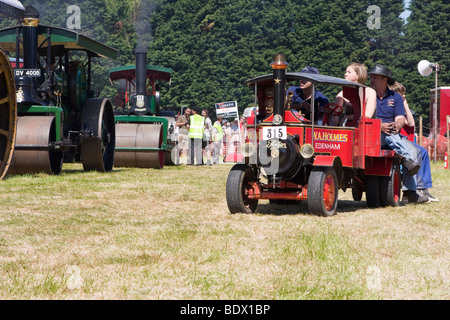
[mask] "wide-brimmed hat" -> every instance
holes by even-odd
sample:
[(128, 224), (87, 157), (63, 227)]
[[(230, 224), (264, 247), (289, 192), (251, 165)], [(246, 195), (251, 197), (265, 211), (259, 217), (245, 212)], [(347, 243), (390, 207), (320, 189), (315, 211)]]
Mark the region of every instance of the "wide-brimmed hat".
[(379, 64), (375, 64), (374, 68), (368, 73), (371, 74), (375, 74), (384, 76), (388, 78), (388, 83), (389, 85), (393, 85), (395, 82), (395, 81), (392, 76), (390, 69), (385, 66)]

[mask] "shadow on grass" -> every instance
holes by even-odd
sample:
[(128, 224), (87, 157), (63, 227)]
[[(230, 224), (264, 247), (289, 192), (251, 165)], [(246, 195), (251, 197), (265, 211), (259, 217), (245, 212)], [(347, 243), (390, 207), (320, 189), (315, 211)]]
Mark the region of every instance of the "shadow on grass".
[(91, 173), (108, 174), (117, 174), (121, 172), (126, 171), (126, 167), (125, 170), (119, 169), (114, 168), (112, 171), (105, 172), (101, 172), (96, 170), (91, 170), (85, 171), (85, 170), (81, 168), (82, 169), (64, 169), (59, 173), (61, 174), (52, 174), (44, 172), (31, 173), (15, 174), (11, 174), (7, 173), (3, 180), (6, 180), (11, 179), (15, 177), (24, 177), (37, 178), (50, 177), (55, 176), (53, 177), (72, 175)]
[[(308, 207), (307, 201), (302, 201), (297, 204), (281, 204), (263, 203), (258, 205), (256, 212), (263, 215), (310, 215)], [(367, 205), (365, 201), (339, 200), (337, 208), (337, 214), (342, 213), (355, 212), (363, 209), (367, 209)]]

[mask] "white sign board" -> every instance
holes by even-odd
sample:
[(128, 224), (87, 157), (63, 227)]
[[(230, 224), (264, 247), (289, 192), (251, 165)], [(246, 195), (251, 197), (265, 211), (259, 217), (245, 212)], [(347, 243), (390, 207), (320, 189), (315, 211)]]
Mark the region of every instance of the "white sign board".
[(237, 103), (236, 101), (232, 101), (230, 102), (226, 102), (216, 103), (215, 106), (216, 110), (216, 114), (217, 116), (221, 115), (225, 118), (237, 118), (238, 116), (238, 108)]

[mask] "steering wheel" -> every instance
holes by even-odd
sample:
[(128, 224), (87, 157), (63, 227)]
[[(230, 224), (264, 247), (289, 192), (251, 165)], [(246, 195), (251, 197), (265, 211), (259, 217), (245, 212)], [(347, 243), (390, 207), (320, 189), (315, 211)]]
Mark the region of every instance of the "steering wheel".
[(343, 112), (343, 107), (338, 104), (334, 103), (327, 103), (324, 107), (323, 124), (330, 125), (332, 120), (332, 117), (341, 115)]
[(334, 103), (327, 103), (324, 107), (324, 109), (325, 111), (333, 114), (333, 116), (340, 115), (343, 113), (343, 108), (341, 105)]

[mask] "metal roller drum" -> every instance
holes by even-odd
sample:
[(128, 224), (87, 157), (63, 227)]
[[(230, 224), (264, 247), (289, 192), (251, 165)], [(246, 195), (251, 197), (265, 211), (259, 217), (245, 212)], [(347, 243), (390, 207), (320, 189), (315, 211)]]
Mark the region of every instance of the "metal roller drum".
[(49, 146), (50, 142), (55, 141), (54, 132), (55, 134), (55, 118), (52, 116), (24, 116), (18, 118), (17, 125), (17, 131), (14, 152), (9, 170), (9, 173), (14, 174), (36, 173), (41, 172), (51, 174), (59, 174), (62, 168), (63, 152), (51, 150)]
[(15, 140), (17, 115), (17, 110), (15, 86), (12, 69), (8, 59), (2, 50), (0, 50), (0, 180), (4, 177), (8, 171), (13, 153)]
[(101, 172), (108, 172), (112, 171), (114, 161), (115, 135), (115, 130), (114, 115), (112, 105), (109, 99), (104, 99), (98, 98), (96, 99), (88, 99), (83, 108), (82, 119), (81, 118), (83, 136), (81, 144), (81, 155), (83, 166), (85, 171), (94, 170)]
[(159, 169), (163, 167), (164, 163), (164, 152), (161, 148), (163, 132), (163, 126), (160, 124), (136, 123), (116, 123), (116, 149), (114, 166), (119, 167), (128, 167), (151, 168)]

